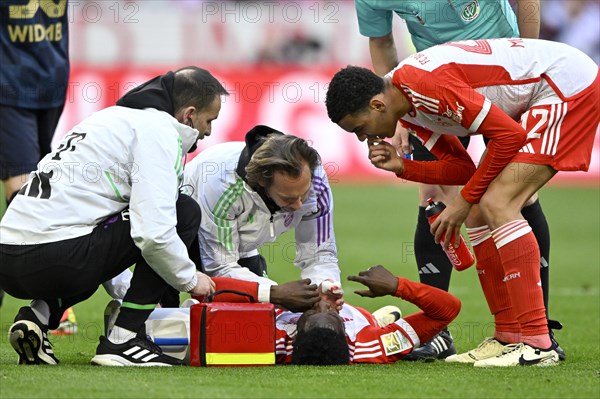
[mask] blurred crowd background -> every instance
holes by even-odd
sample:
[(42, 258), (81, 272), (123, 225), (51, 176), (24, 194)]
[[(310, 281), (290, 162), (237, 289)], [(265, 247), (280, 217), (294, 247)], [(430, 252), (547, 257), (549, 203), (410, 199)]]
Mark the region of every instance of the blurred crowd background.
[[(134, 1), (112, 0), (84, 1), (71, 1), (71, 58), (74, 63), (98, 65), (146, 66), (150, 64), (169, 65), (195, 63), (231, 68), (237, 65), (260, 64), (297, 64), (314, 67), (332, 64), (369, 64), (367, 40), (359, 34), (353, 0), (216, 0), (146, 0)], [(600, 0), (541, 0), (542, 25), (540, 38), (568, 43), (582, 50), (600, 64)], [(405, 56), (415, 52), (402, 20), (398, 18), (394, 25), (400, 52)]]
[[(368, 179), (380, 174), (367, 161), (364, 146), (349, 137), (328, 120), (323, 103), (327, 83), (336, 70), (348, 64), (371, 67), (368, 49), (368, 39), (359, 34), (353, 0), (299, 0), (252, 1), (152, 0), (126, 1), (117, 0), (69, 1), (70, 33), (71, 81), (65, 110), (55, 137), (59, 138), (76, 122), (94, 111), (113, 104), (117, 98), (129, 89), (153, 76), (188, 65), (197, 65), (208, 69), (218, 77), (232, 94), (226, 101), (220, 117), (214, 124), (213, 135), (200, 144), (200, 149), (218, 142), (242, 139), (245, 132), (256, 124), (267, 124), (283, 131), (310, 139), (321, 153), (333, 178), (349, 176), (355, 179)], [(600, 64), (600, 0), (541, 0), (542, 29), (540, 38), (568, 43), (580, 49)], [(403, 21), (395, 16), (394, 35), (401, 59), (415, 51)], [(599, 148), (597, 136), (591, 174), (568, 174), (568, 180), (598, 181), (598, 164)], [(476, 153), (483, 147), (476, 142), (469, 150)]]

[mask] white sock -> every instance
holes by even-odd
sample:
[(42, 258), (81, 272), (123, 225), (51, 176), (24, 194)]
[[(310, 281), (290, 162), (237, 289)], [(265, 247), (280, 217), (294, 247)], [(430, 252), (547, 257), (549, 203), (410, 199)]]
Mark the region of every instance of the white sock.
[(108, 339), (111, 342), (115, 344), (121, 344), (126, 342), (136, 337), (136, 333), (126, 329), (120, 327), (115, 325), (109, 334)]
[(30, 307), (33, 311), (36, 316), (43, 325), (47, 326), (49, 322), (50, 312), (48, 304), (42, 300), (37, 299), (30, 302)]

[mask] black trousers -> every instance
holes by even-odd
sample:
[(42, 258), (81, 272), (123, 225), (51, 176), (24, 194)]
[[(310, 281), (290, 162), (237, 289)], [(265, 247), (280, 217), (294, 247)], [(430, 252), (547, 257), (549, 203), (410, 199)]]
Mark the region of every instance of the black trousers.
[[(245, 258), (240, 258), (237, 263), (241, 266), (247, 268), (255, 274), (261, 277), (267, 277), (267, 266), (266, 259), (261, 255), (259, 254), (254, 256)], [(180, 303), (179, 291), (169, 287), (160, 299), (161, 306), (168, 308), (179, 307)], [(196, 265), (197, 269), (203, 273), (205, 273), (201, 260), (199, 248), (199, 243), (197, 237), (196, 238), (191, 245), (188, 250), (191, 259)]]
[[(135, 264), (131, 285), (123, 301), (138, 305), (148, 305), (157, 304), (169, 285), (147, 264), (133, 240), (130, 232), (131, 228), (126, 211), (109, 218), (98, 226), (88, 235), (63, 241), (34, 245), (0, 245), (0, 285), (8, 294), (21, 299), (41, 299), (47, 302), (51, 311), (49, 327), (52, 329), (57, 327), (64, 310), (90, 297), (102, 283), (111, 279), (126, 269)], [(180, 194), (176, 204), (177, 212), (177, 233), (188, 248), (196, 237), (199, 227), (201, 216), (198, 204), (188, 196)], [(152, 309), (141, 309), (122, 308), (116, 324), (131, 331), (140, 331)]]

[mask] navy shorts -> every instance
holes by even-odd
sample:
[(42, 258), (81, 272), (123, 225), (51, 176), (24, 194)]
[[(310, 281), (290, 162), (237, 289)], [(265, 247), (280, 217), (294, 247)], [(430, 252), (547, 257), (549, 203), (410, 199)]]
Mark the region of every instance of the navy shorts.
[(5, 180), (11, 177), (27, 174), (36, 169), (38, 163), (45, 155), (51, 151), (51, 142), (62, 111), (63, 107), (36, 110), (0, 105), (0, 180)]
[[(412, 159), (418, 161), (434, 161), (438, 159), (424, 147), (418, 138), (412, 135), (409, 135), (409, 141), (411, 145), (412, 149)], [(458, 137), (466, 150), (470, 141), (469, 135), (464, 137)]]

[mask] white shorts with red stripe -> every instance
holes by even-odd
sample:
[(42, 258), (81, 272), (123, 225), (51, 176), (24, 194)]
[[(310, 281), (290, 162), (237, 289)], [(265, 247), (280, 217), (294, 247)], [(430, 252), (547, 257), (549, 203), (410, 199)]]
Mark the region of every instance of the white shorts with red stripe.
[(528, 133), (529, 141), (511, 161), (517, 162), (548, 165), (559, 171), (587, 171), (589, 167), (594, 140), (600, 120), (600, 74), (593, 83), (574, 99), (567, 99), (562, 103), (534, 106), (527, 110), (521, 117), (521, 123)]

